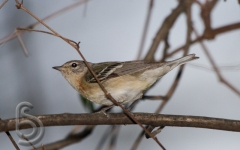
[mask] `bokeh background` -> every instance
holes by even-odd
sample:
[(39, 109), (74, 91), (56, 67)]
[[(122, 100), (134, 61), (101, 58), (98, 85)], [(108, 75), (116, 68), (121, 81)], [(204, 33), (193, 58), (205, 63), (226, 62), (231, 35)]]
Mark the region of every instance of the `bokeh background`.
[[(34, 107), (29, 113), (35, 115), (70, 113), (87, 113), (80, 100), (78, 94), (67, 82), (60, 73), (52, 69), (53, 66), (61, 65), (67, 61), (81, 58), (73, 48), (60, 39), (46, 34), (31, 32), (27, 32), (21, 35), (29, 52), (29, 57), (25, 56), (17, 39), (13, 39), (0, 47), (0, 119), (15, 118), (15, 109), (18, 103), (25, 101), (32, 103)], [(46, 22), (51, 27), (65, 37), (77, 41), (81, 41), (80, 48), (86, 59), (91, 62), (136, 60), (148, 7), (149, 0), (98, 0), (91, 0), (86, 5), (82, 5)], [(203, 67), (212, 68), (198, 43), (190, 47), (190, 53), (194, 53), (201, 58), (187, 65), (177, 89), (171, 99), (163, 109), (162, 114), (187, 115), (214, 117), (240, 120), (240, 100), (239, 96), (223, 84), (219, 82), (214, 71), (203, 69)], [(211, 149), (227, 149), (236, 150), (240, 148), (240, 133), (206, 129), (175, 127), (166, 127), (157, 137), (168, 150), (177, 149), (194, 150)], [(204, 41), (218, 66), (237, 66), (228, 68), (221, 67), (221, 74), (240, 91), (240, 30), (235, 30), (219, 35), (212, 41)], [(14, 1), (8, 1), (0, 11), (0, 39), (12, 33), (16, 27), (25, 27), (37, 21), (23, 11), (16, 9)], [(144, 49), (143, 58), (148, 50), (157, 31), (165, 17), (171, 13), (172, 9), (176, 7), (179, 1), (173, 0), (169, 1), (155, 0), (151, 19)], [(233, 23), (240, 21), (240, 6), (237, 0), (219, 1), (211, 16), (213, 28)], [(55, 0), (45, 1), (24, 1), (24, 6), (40, 18), (43, 18), (77, 1), (61, 1)], [(121, 127), (117, 141), (116, 150), (130, 149), (141, 130), (138, 125), (127, 125)], [(186, 35), (186, 18), (183, 13), (177, 20), (172, 29), (169, 38), (171, 49), (175, 49), (185, 43)], [(83, 149), (95, 149), (98, 143), (108, 126), (97, 126), (92, 134), (80, 143), (74, 144), (64, 148), (64, 150)], [(46, 127), (44, 136), (40, 143), (47, 144), (64, 138), (71, 130), (73, 126), (63, 127)], [(148, 91), (146, 95), (165, 95), (174, 80), (178, 69), (175, 69), (160, 80), (152, 89)], [(138, 103), (133, 112), (154, 112), (162, 101), (145, 100)], [(203, 32), (204, 27), (199, 15), (200, 9), (195, 3), (192, 10), (193, 23), (199, 33)], [(0, 149), (15, 149), (5, 133), (0, 133)], [(138, 149), (142, 150), (149, 149), (160, 149), (153, 140), (144, 138)], [(157, 52), (156, 59), (161, 59), (163, 43)], [(10, 131), (15, 141), (19, 139), (15, 131)], [(182, 52), (170, 58), (175, 59), (182, 56)], [(42, 26), (38, 26), (38, 30), (47, 30)], [(31, 149), (31, 147), (20, 146), (21, 149)], [(115, 108), (113, 112), (119, 112), (120, 108)], [(103, 146), (107, 147), (108, 142)]]

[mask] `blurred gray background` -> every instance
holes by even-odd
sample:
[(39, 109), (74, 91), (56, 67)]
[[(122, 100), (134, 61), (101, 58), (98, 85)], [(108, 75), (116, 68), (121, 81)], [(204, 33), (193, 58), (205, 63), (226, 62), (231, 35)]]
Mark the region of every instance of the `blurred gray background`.
[[(53, 66), (61, 65), (67, 61), (75, 59), (81, 59), (77, 52), (65, 42), (58, 38), (46, 34), (31, 32), (26, 32), (22, 36), (30, 55), (26, 58), (17, 39), (11, 40), (0, 47), (0, 118), (5, 119), (14, 118), (16, 105), (24, 100), (33, 104), (34, 108), (29, 113), (35, 115), (70, 113), (87, 113), (79, 99), (78, 93), (71, 87), (60, 73), (52, 69)], [(86, 59), (91, 62), (114, 61), (126, 61), (136, 59), (148, 6), (148, 0), (91, 0), (86, 4), (45, 22), (51, 27), (62, 35), (75, 41), (81, 41), (80, 48)], [(240, 97), (220, 82), (219, 82), (215, 73), (192, 65), (187, 65), (177, 89), (173, 96), (162, 111), (163, 114), (186, 115), (214, 117), (240, 120)], [(186, 150), (219, 149), (227, 149), (236, 150), (240, 149), (240, 133), (206, 129), (175, 127), (166, 127), (157, 137), (168, 150), (182, 149)], [(240, 65), (240, 30), (235, 30), (218, 36), (214, 40), (205, 42), (218, 66)], [(0, 39), (12, 33), (16, 27), (25, 27), (37, 21), (23, 11), (16, 9), (14, 1), (9, 1), (0, 11)], [(178, 2), (174, 0), (168, 1), (159, 0), (154, 3), (152, 16), (142, 58), (150, 47), (152, 40), (165, 17), (175, 8)], [(220, 1), (212, 13), (213, 28), (233, 23), (240, 21), (240, 6), (236, 0)], [(40, 18), (44, 18), (50, 14), (77, 1), (61, 1), (55, 0), (45, 1), (24, 1), (24, 6)], [(116, 145), (116, 150), (130, 149), (141, 130), (137, 125), (122, 126)], [(185, 15), (181, 14), (170, 33), (169, 40), (172, 50), (185, 43), (186, 29)], [(108, 126), (98, 126), (91, 135), (81, 142), (64, 148), (64, 150), (83, 149), (95, 149), (104, 132)], [(73, 126), (63, 127), (46, 127), (44, 137), (40, 143), (47, 144), (63, 138), (70, 132)], [(163, 77), (146, 95), (165, 95), (176, 76), (177, 68)], [(220, 70), (225, 78), (237, 88), (240, 89), (240, 72), (238, 68), (227, 70)], [(190, 47), (190, 53), (195, 53), (200, 59), (190, 63), (197, 65), (211, 67), (199, 44), (195, 44)], [(135, 112), (154, 112), (160, 103), (160, 101), (145, 100), (138, 103)], [(199, 32), (203, 33), (203, 25), (199, 16), (199, 8), (196, 4), (193, 8), (193, 23)], [(5, 133), (0, 133), (0, 149), (15, 149)], [(138, 149), (142, 150), (149, 149), (160, 149), (153, 140), (144, 138)], [(162, 54), (162, 44), (155, 59), (160, 59)], [(15, 131), (10, 131), (15, 141), (19, 139)], [(173, 55), (172, 60), (179, 57), (183, 54)], [(21, 149), (31, 149), (31, 147), (20, 146)], [(36, 29), (46, 30), (42, 25)], [(119, 112), (120, 108), (114, 108), (115, 112)]]

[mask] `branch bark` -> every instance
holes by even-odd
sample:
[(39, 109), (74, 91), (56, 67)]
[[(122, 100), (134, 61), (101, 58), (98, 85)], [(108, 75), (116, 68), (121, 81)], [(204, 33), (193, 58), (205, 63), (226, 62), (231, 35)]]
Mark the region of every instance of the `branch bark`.
[[(133, 116), (142, 124), (156, 126), (169, 126), (188, 127), (203, 128), (220, 130), (240, 132), (240, 120), (233, 120), (217, 118), (204, 117), (200, 116), (191, 116), (169, 115), (165, 115), (149, 113), (133, 113)], [(111, 113), (107, 114), (107, 116), (101, 113), (77, 114), (72, 114), (67, 113), (63, 114), (57, 114), (49, 115), (35, 116), (40, 119), (45, 127), (50, 126), (55, 126), (78, 125), (124, 125), (128, 124), (131, 125), (136, 124), (123, 113)], [(14, 119), (10, 119), (6, 120), (0, 120), (0, 132), (3, 132), (15, 130), (15, 126), (16, 120)], [(31, 126), (27, 124), (22, 126), (21, 125), (21, 129), (31, 128)], [(19, 122), (29, 119), (27, 118), (19, 118)], [(38, 126), (37, 122), (35, 126)]]

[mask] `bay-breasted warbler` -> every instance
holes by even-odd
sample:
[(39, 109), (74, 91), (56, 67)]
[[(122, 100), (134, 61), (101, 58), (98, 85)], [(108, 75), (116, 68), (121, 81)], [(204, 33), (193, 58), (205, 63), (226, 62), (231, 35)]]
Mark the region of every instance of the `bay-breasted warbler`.
[[(196, 54), (191, 54), (175, 60), (162, 63), (156, 62), (150, 63), (143, 61), (112, 62), (92, 63), (88, 62), (92, 69), (95, 73), (98, 78), (106, 89), (113, 97), (117, 101), (122, 104), (126, 104), (134, 101), (142, 97), (143, 93), (153, 85), (156, 81), (162, 77), (167, 73), (173, 69), (178, 66), (199, 58), (194, 55)], [(96, 103), (109, 106), (113, 104), (111, 100), (107, 99), (104, 93), (98, 84), (96, 80), (88, 69), (83, 61), (77, 60), (74, 60), (67, 62), (61, 66), (52, 67), (61, 72), (65, 78), (75, 90), (76, 90), (83, 96), (89, 100)]]

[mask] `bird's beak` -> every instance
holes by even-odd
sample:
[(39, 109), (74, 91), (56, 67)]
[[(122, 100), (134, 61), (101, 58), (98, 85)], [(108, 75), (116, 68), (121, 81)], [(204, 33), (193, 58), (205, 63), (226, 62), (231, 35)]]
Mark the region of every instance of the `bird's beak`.
[(56, 70), (61, 71), (62, 66), (54, 66), (56, 67), (51, 67)]

